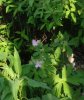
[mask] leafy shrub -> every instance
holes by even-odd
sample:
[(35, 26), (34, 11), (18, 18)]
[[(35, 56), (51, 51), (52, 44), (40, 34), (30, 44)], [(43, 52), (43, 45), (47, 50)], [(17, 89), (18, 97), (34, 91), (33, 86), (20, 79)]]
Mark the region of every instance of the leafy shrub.
[(79, 46), (84, 44), (84, 33), (83, 35), (84, 29), (84, 1), (82, 0), (28, 0), (0, 0), (0, 54), (0, 100), (54, 100), (83, 100), (84, 98), (83, 94), (84, 90), (84, 82), (83, 78), (84, 76), (84, 72), (81, 70), (75, 70), (74, 63), (69, 61), (69, 57), (74, 53), (74, 48), (81, 47)]

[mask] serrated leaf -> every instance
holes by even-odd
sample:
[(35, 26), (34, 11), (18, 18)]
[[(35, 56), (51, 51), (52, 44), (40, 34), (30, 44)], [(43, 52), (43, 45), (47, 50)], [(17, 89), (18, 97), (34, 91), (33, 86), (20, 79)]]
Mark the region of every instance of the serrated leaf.
[(18, 100), (18, 92), (20, 88), (21, 84), (21, 80), (17, 79), (13, 80), (15, 81), (10, 80), (9, 83), (10, 81), (10, 85), (12, 93), (14, 100)]
[[(13, 79), (16, 77), (16, 76), (12, 68), (8, 66), (5, 64), (1, 64), (1, 66), (4, 66), (0, 68), (3, 69), (3, 75), (6, 77), (11, 76), (9, 77)], [(7, 76), (7, 75), (8, 75), (9, 76)]]
[(72, 91), (72, 90), (69, 85), (65, 82), (63, 82), (63, 88), (65, 95), (69, 97), (70, 98), (72, 98), (72, 93), (71, 95)]
[(15, 47), (14, 50), (14, 69), (17, 75), (20, 76), (21, 74), (22, 69), (21, 65), (21, 61), (18, 53)]
[(54, 83), (53, 81), (54, 84), (61, 82), (61, 77), (60, 79), (59, 74), (55, 75), (53, 75), (53, 79)]
[(53, 65), (58, 65), (58, 61), (57, 63), (53, 54), (50, 55), (50, 56), (52, 64)]
[(62, 84), (63, 83), (59, 83), (53, 88), (55, 88), (55, 92), (59, 98), (61, 96)]

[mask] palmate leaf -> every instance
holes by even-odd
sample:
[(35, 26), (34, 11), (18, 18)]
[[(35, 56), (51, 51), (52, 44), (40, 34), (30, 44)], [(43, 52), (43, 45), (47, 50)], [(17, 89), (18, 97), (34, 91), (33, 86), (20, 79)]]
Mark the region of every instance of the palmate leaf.
[(53, 82), (54, 80), (53, 84), (56, 85), (54, 87), (54, 91), (57, 96), (59, 97), (63, 94), (61, 94), (63, 88), (63, 92), (64, 94), (65, 95), (70, 98), (72, 97), (72, 93), (71, 95), (72, 91), (71, 87), (68, 85), (67, 81), (68, 83), (68, 79), (66, 66), (65, 65), (62, 69), (62, 77), (59, 76), (59, 74), (55, 75), (53, 75)]
[(21, 74), (22, 69), (21, 65), (21, 61), (18, 53), (15, 47), (14, 49), (14, 69), (16, 73), (18, 76), (18, 78)]

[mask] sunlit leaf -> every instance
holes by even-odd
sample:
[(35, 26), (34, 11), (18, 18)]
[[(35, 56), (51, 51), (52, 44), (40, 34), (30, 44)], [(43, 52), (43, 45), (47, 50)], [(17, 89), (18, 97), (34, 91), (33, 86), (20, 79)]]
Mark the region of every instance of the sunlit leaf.
[(63, 82), (63, 87), (65, 95), (69, 97), (70, 98), (72, 98), (72, 90), (69, 85), (65, 82)]
[(10, 82), (10, 86), (14, 100), (18, 100), (18, 94), (21, 84), (22, 81), (18, 79), (14, 79), (16, 80), (11, 81), (13, 80), (8, 81)]
[(18, 74), (20, 77), (22, 69), (21, 65), (21, 61), (18, 53), (16, 49), (14, 47), (14, 69), (17, 75)]
[(54, 54), (56, 60), (58, 60), (60, 58), (61, 52), (61, 48), (59, 47), (57, 47)]

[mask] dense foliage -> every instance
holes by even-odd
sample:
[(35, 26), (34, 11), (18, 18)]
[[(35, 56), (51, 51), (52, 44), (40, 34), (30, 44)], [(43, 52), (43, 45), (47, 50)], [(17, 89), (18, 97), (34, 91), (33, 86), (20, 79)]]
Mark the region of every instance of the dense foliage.
[(84, 67), (78, 69), (74, 64), (76, 63), (69, 59), (74, 53), (74, 49), (80, 48), (80, 47), (84, 45), (84, 0), (0, 0), (0, 100), (84, 100)]

